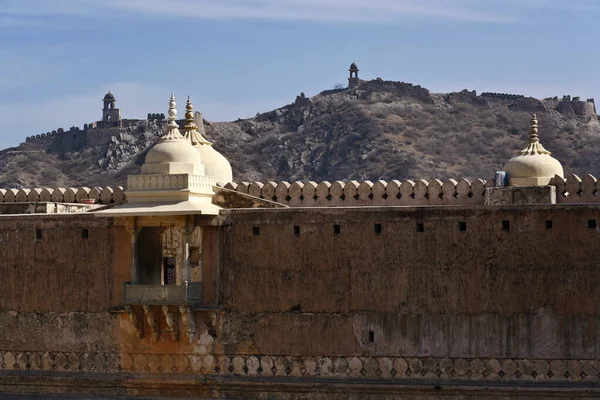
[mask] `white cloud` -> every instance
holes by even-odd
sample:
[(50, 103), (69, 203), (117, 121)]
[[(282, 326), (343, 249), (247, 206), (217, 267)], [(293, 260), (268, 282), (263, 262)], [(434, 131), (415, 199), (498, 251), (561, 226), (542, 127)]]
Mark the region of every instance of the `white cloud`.
[(496, 23), (511, 23), (530, 18), (532, 10), (563, 10), (577, 12), (592, 12), (600, 10), (600, 5), (594, 0), (571, 0), (567, 2), (558, 0), (376, 0), (167, 0), (5, 0), (0, 7), (0, 17), (4, 16), (6, 24), (26, 23), (27, 18), (55, 15), (101, 18), (109, 18), (115, 15), (115, 11), (126, 14), (143, 15), (148, 17), (206, 19), (248, 19), (346, 22), (391, 22), (406, 21), (417, 18), (422, 19), (440, 19), (473, 22)]
[(25, 3), (20, 0), (8, 0), (7, 4), (0, 10), (3, 14), (24, 16), (59, 15), (110, 16), (110, 12), (115, 10), (150, 16), (216, 19), (249, 19), (360, 22), (398, 21), (403, 18), (429, 18), (484, 22), (506, 23), (515, 21), (514, 16), (501, 13), (491, 7), (483, 7), (480, 2), (474, 3), (467, 0), (446, 1), (442, 0), (318, 0), (140, 0), (29, 0)]

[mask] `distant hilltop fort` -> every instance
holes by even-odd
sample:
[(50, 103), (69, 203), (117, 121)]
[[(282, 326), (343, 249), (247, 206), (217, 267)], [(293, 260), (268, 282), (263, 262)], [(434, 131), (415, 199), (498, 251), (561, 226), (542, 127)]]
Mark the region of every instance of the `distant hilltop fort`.
[[(55, 151), (73, 151), (88, 147), (93, 147), (108, 144), (113, 137), (118, 137), (125, 132), (133, 133), (141, 126), (160, 128), (166, 123), (165, 113), (149, 113), (146, 119), (122, 119), (121, 110), (116, 107), (116, 100), (114, 94), (109, 91), (103, 98), (102, 120), (84, 124), (83, 128), (73, 126), (66, 130), (62, 128), (28, 137), (18, 146), (23, 150), (39, 150), (51, 148)], [(445, 99), (449, 104), (468, 103), (484, 106), (496, 102), (504, 102), (510, 109), (531, 112), (544, 112), (551, 109), (555, 110), (566, 116), (579, 118), (588, 121), (597, 117), (594, 99), (590, 98), (584, 101), (579, 97), (573, 97), (569, 95), (546, 98), (543, 102), (534, 98), (516, 94), (482, 92), (479, 96), (475, 91), (464, 90), (460, 92), (446, 94)], [(324, 94), (346, 90), (352, 93), (363, 94), (375, 91), (392, 91), (429, 103), (434, 104), (430, 91), (418, 85), (401, 82), (386, 81), (380, 78), (368, 81), (359, 79), (359, 68), (354, 61), (349, 68), (348, 86), (322, 92)], [(311, 100), (302, 93), (295, 101), (293, 105), (309, 105)], [(194, 117), (196, 125), (203, 126), (202, 113), (196, 112)], [(276, 111), (262, 114), (268, 117)], [(181, 120), (177, 123), (184, 124), (185, 120)]]
[[(83, 127), (72, 126), (68, 129), (60, 128), (48, 132), (30, 136), (26, 138), (25, 142), (20, 143), (20, 148), (29, 150), (52, 147), (56, 150), (68, 151), (72, 151), (88, 147), (92, 147), (104, 145), (110, 142), (112, 137), (118, 137), (125, 131), (130, 131), (140, 126), (145, 126), (156, 125), (157, 128), (161, 128), (166, 122), (165, 113), (148, 113), (146, 120), (140, 119), (122, 119), (121, 110), (116, 107), (116, 98), (110, 90), (103, 98), (102, 120), (84, 124)], [(194, 117), (197, 124), (202, 125), (202, 113), (196, 112)], [(186, 120), (179, 120), (178, 123), (183, 124)]]

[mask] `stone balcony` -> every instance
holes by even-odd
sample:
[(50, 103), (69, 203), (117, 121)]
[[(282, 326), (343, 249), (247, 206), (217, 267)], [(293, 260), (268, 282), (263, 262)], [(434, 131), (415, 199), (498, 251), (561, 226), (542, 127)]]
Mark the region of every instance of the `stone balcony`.
[(201, 298), (201, 283), (189, 283), (187, 282), (183, 285), (149, 285), (125, 284), (124, 299), (124, 304), (188, 304), (198, 302)]

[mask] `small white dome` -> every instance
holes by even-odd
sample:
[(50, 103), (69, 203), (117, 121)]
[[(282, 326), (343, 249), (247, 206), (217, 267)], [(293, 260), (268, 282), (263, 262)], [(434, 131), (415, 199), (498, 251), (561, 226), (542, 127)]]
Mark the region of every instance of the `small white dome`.
[(520, 155), (515, 157), (508, 161), (504, 168), (509, 181), (509, 185), (513, 186), (538, 185), (547, 185), (550, 181), (556, 175), (563, 177), (564, 174), (562, 165), (559, 161), (547, 154), (533, 154), (531, 155)]
[(550, 156), (551, 153), (545, 149), (539, 141), (538, 132), (538, 123), (537, 118), (534, 114), (531, 127), (529, 143), (525, 149), (521, 151), (519, 155), (509, 160), (504, 167), (508, 181), (509, 186), (541, 186), (548, 185), (555, 175), (562, 177), (564, 176), (563, 168), (560, 162), (554, 158)]

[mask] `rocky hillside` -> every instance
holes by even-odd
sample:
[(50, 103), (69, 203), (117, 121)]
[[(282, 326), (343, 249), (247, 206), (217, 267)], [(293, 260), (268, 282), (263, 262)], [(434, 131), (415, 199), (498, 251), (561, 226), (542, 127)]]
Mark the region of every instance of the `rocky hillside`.
[[(299, 96), (293, 104), (248, 119), (231, 122), (205, 122), (206, 137), (232, 162), (235, 180), (363, 180), (421, 178), (488, 178), (524, 146), (532, 113), (537, 113), (540, 124), (540, 136), (543, 143), (563, 164), (566, 170), (576, 173), (600, 175), (600, 124), (593, 102), (567, 96), (540, 100), (520, 96), (463, 91), (449, 94), (435, 94), (422, 87), (404, 83), (375, 80), (362, 83), (357, 89), (328, 90), (310, 98)], [(14, 187), (100, 185), (124, 184), (127, 174), (138, 172), (147, 149), (159, 138), (160, 126), (154, 121), (139, 121), (116, 133), (109, 143), (93, 146), (88, 144), (66, 151), (54, 143), (58, 138), (47, 138), (43, 144), (29, 142), (0, 152), (0, 187)]]

